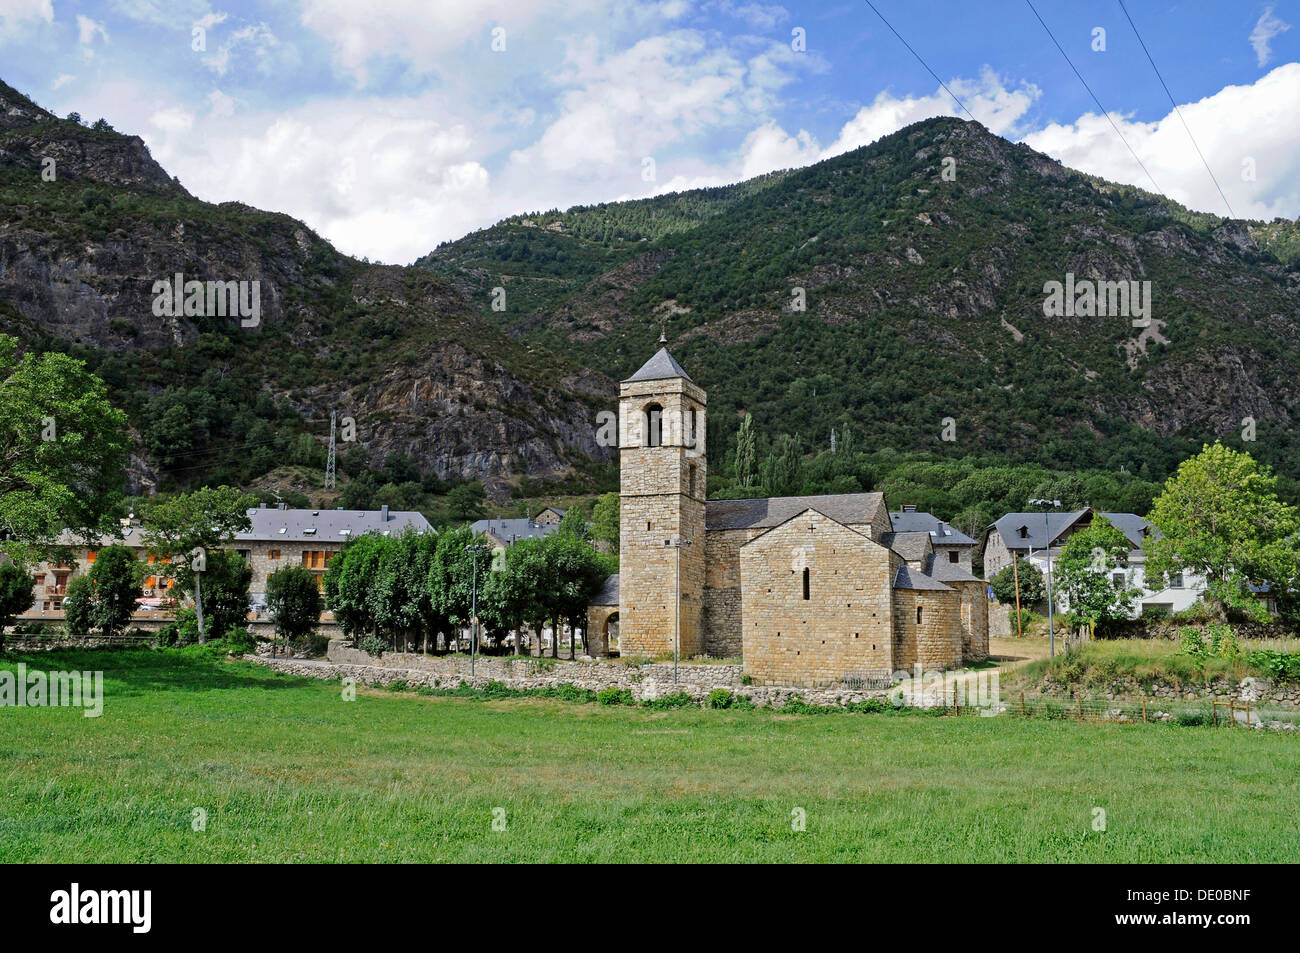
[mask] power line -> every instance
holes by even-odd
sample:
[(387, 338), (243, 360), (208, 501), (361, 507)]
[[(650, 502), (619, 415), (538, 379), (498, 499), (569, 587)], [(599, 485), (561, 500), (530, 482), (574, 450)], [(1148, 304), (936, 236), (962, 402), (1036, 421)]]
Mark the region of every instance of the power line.
[(1218, 181), (1201, 151), (1172, 94), (1164, 80), (1123, 1), (1119, 0), (1120, 5), (1144, 52), (1191, 141), (1196, 152), (1229, 211), (1229, 216), (1235, 218), (1235, 214)]
[(1159, 194), (1164, 194), (1137, 154), (1114, 121), (1109, 112), (1104, 108), (1095, 94), (1074, 65), (1059, 43), (1049, 27), (1038, 13), (1031, 0), (1026, 0), (1026, 2), (1076, 76), (1087, 91), (1097, 107), (1110, 123), (1112, 127), (1133, 156)]
[(870, 0), (863, 0), (867, 4), (930, 74), (953, 99), (972, 121), (978, 122), (952, 90), (946, 85), (926, 62), (907, 42), (880, 12)]

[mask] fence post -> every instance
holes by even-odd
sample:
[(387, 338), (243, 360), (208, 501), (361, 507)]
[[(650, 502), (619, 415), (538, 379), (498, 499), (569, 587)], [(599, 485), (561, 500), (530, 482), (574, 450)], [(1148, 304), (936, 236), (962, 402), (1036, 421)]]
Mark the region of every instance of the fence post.
[(1082, 702), (1081, 696), (1076, 695), (1077, 706), (1078, 720), (1083, 721)]
[(1025, 703), (1025, 696), (1023, 691), (1020, 693), (1021, 697), (1022, 717), (1027, 717), (1027, 713)]
[(1142, 695), (1141, 698), (1142, 703), (1143, 723), (1147, 723), (1147, 707), (1146, 702), (1145, 695)]

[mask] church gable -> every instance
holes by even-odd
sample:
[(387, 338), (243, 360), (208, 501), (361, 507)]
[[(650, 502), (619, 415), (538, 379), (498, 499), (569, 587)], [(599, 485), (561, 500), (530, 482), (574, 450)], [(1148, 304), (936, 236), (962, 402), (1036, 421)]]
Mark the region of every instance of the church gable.
[(746, 669), (759, 684), (819, 685), (836, 683), (850, 677), (892, 671), (891, 579), (900, 562), (898, 556), (860, 532), (809, 508), (740, 547), (742, 640)]

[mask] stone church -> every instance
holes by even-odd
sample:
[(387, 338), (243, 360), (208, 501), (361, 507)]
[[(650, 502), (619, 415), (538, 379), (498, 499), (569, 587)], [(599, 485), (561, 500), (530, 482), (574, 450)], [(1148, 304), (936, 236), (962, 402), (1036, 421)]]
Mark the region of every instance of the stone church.
[(672, 653), (676, 633), (680, 656), (743, 657), (744, 670), (756, 683), (818, 687), (878, 678), (919, 665), (926, 671), (948, 669), (988, 657), (987, 585), (971, 573), (971, 546), (945, 544), (948, 538), (970, 538), (938, 530), (897, 532), (882, 493), (707, 501), (706, 394), (663, 347), (621, 386), (619, 417), (621, 534), (619, 571), (593, 601), (587, 626), (597, 653), (615, 621), (621, 655), (654, 657)]

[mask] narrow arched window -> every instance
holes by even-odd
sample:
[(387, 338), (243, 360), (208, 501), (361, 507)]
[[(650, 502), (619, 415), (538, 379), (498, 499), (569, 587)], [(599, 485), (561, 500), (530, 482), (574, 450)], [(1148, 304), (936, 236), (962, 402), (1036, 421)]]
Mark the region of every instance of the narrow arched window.
[(922, 624), (923, 620), (923, 606), (918, 605), (916, 609), (916, 621), (918, 625)]
[(644, 415), (644, 426), (645, 440), (644, 445), (648, 447), (658, 447), (662, 445), (662, 424), (663, 410), (662, 406), (656, 403), (652, 403), (645, 408)]
[(805, 601), (810, 599), (810, 569), (806, 566), (803, 570), (803, 598)]

